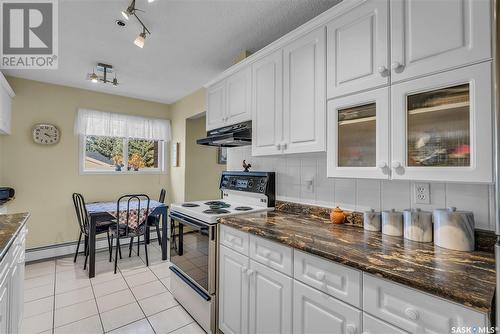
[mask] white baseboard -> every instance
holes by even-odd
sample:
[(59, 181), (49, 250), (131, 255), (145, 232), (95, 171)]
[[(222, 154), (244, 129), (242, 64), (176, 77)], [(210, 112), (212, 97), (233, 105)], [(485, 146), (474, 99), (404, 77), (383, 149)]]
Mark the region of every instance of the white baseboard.
[[(30, 262), (47, 259), (55, 258), (70, 255), (75, 253), (77, 244), (76, 242), (66, 243), (58, 244), (36, 248), (28, 249), (26, 251), (26, 262)], [(108, 245), (107, 238), (97, 238), (96, 241), (96, 250), (107, 249)], [(156, 231), (150, 233), (150, 242), (157, 242), (157, 236)], [(130, 238), (120, 238), (121, 244), (126, 246), (129, 242)], [(80, 245), (79, 252), (83, 253), (84, 247), (83, 239)]]

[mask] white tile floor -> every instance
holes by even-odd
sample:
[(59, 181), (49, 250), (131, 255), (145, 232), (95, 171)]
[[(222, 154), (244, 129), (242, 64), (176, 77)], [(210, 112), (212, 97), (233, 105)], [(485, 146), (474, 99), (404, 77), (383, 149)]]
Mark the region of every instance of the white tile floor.
[(135, 247), (131, 258), (127, 258), (128, 250), (123, 250), (124, 259), (118, 261), (119, 270), (115, 276), (113, 272), (113, 263), (108, 263), (108, 255), (107, 251), (96, 253), (96, 277), (89, 280), (87, 272), (83, 270), (83, 256), (79, 256), (77, 262), (73, 264), (73, 256), (29, 264), (26, 267), (25, 281), (24, 316), (21, 333), (25, 334), (38, 333), (68, 333), (72, 334), (89, 333), (109, 333), (204, 334), (202, 330), (191, 317), (177, 302), (169, 291), (170, 281), (170, 272), (167, 262), (161, 262), (161, 252), (158, 244), (153, 241), (148, 247), (150, 266), (146, 267), (144, 257), (144, 246), (140, 250), (141, 256), (137, 256)]

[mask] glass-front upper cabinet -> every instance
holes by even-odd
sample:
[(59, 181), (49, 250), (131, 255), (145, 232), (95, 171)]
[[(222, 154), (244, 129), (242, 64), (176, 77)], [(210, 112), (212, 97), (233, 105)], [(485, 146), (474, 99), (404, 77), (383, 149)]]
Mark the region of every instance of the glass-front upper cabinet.
[(492, 158), (493, 152), (492, 119), (491, 62), (481, 64), (409, 81), (392, 86), (391, 100), (392, 124), (392, 179), (406, 179), (438, 181), (475, 182), (492, 182)]
[(386, 179), (390, 176), (389, 157), (389, 87), (331, 100), (328, 105), (328, 139), (327, 158), (328, 162), (327, 177), (335, 177), (375, 178)]

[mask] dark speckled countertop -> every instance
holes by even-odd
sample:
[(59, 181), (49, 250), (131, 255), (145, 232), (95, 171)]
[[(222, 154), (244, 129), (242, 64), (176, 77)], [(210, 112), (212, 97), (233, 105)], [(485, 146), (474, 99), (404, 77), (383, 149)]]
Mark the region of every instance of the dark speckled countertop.
[(21, 229), (25, 224), (30, 214), (28, 213), (18, 213), (14, 214), (0, 214), (0, 261), (1, 261), (9, 249), (11, 244)]
[(383, 235), (379, 232), (370, 232), (356, 226), (334, 225), (322, 216), (275, 211), (273, 212), (249, 214), (220, 218), (221, 223), (289, 246), (396, 282), (461, 304), (482, 312), (491, 313), (495, 286), (495, 261), (494, 254), (485, 252), (462, 252), (443, 249), (428, 243), (413, 242), (402, 238)]

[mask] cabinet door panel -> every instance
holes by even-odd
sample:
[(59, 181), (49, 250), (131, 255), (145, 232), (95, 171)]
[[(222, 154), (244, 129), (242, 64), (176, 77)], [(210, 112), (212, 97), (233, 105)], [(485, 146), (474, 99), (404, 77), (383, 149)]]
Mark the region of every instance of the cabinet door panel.
[(220, 247), (219, 262), (219, 326), (222, 331), (227, 334), (233, 334), (248, 333), (248, 280), (246, 276), (246, 271), (249, 265), (249, 261), (247, 257), (231, 250), (226, 247), (221, 245)]
[(392, 138), (392, 178), (397, 179), (405, 179), (459, 182), (493, 182), (492, 167), (493, 138), (492, 131), (492, 93), (491, 62), (486, 62), (475, 65), (394, 85), (391, 88)]
[(253, 272), (250, 278), (249, 309), (249, 333), (289, 334), (292, 329), (292, 283), (293, 279), (258, 263), (250, 259), (250, 266)]
[(378, 89), (328, 101), (328, 139), (327, 162), (328, 166), (327, 173), (328, 177), (347, 177), (388, 179), (390, 175), (389, 160), (389, 88)]
[(362, 313), (361, 311), (323, 293), (294, 280), (294, 317), (293, 334), (306, 334), (311, 333), (320, 334), (324, 333), (349, 334), (361, 333)]
[(391, 41), (392, 81), (395, 82), (440, 71), (491, 58), (491, 18), (490, 1), (462, 0), (451, 1), (413, 0), (393, 0), (391, 4)]
[(254, 63), (252, 67), (253, 75), (253, 92), (252, 115), (253, 130), (252, 131), (252, 156), (277, 154), (281, 153), (282, 132), (283, 126), (283, 105), (282, 101), (283, 93), (283, 79), (282, 75), (283, 69), (282, 50), (280, 50)]
[(326, 114), (325, 59), (326, 55), (325, 44), (325, 29), (322, 27), (296, 40), (284, 48), (284, 125), (285, 153), (299, 153), (324, 151), (326, 147), (325, 124)]
[(225, 106), (226, 103), (225, 98), (225, 80), (212, 86), (207, 89), (207, 115), (206, 119), (207, 125), (207, 130), (215, 129), (224, 126), (224, 118), (226, 117)]
[(327, 58), (328, 88), (328, 98), (332, 98), (363, 90), (389, 84), (388, 41), (388, 1), (369, 0), (338, 17), (327, 25), (327, 40), (328, 54)]
[(403, 334), (408, 332), (404, 331), (380, 320), (365, 313), (363, 313), (363, 334)]
[(247, 67), (232, 75), (226, 80), (226, 92), (227, 96), (226, 109), (226, 116), (227, 118), (226, 123), (231, 124), (247, 121), (251, 119), (251, 68)]

